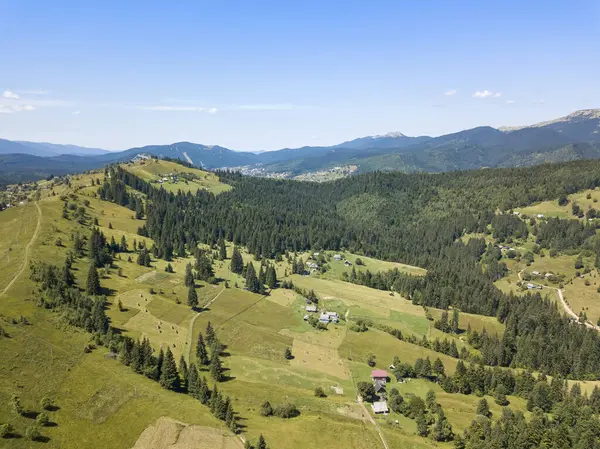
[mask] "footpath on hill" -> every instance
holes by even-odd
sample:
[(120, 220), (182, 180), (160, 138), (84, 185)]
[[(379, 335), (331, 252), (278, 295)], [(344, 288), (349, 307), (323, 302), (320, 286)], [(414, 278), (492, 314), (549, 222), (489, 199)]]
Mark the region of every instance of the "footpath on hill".
[(25, 248), (25, 255), (22, 266), (19, 270), (7, 285), (0, 293), (0, 298), (4, 296), (9, 290), (13, 285), (18, 278), (26, 269), (28, 265), (29, 261), (29, 255), (30, 249), (32, 245), (35, 241), (37, 237), (40, 230), (41, 226), (42, 211), (37, 202), (34, 203), (37, 209), (38, 213), (37, 221), (35, 230), (30, 240), (27, 244)]

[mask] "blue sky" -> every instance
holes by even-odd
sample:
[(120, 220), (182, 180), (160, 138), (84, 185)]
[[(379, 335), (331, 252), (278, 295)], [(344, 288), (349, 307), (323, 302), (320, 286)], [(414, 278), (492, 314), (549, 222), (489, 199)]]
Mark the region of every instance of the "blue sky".
[(186, 140), (206, 144), (218, 144), (240, 150), (259, 150), (338, 143), (355, 137), (398, 131), (408, 135), (437, 135), (481, 125), (495, 126), (525, 124), (565, 115), (578, 109), (600, 107), (600, 1), (418, 1), (207, 1), (179, 2), (124, 1), (81, 2), (0, 0), (0, 138), (68, 143), (113, 149)]

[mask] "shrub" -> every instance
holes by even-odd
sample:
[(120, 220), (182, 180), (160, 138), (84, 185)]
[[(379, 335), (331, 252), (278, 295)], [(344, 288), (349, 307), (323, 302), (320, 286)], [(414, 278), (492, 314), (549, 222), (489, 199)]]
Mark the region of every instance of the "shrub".
[(326, 395), (322, 387), (316, 387), (314, 391), (314, 395), (321, 398), (326, 397)]
[(11, 424), (7, 423), (0, 425), (0, 438), (7, 438), (11, 437), (13, 432), (14, 432), (14, 429)]
[(292, 404), (287, 403), (278, 406), (273, 410), (273, 414), (281, 418), (287, 419), (295, 417), (299, 415), (300, 413), (296, 406)]
[(267, 417), (273, 415), (273, 409), (269, 401), (266, 401), (261, 405), (259, 413), (263, 416)]
[(37, 441), (41, 439), (41, 434), (39, 429), (39, 425), (35, 424), (31, 424), (31, 425), (27, 427), (25, 433), (25, 437), (33, 441)]
[(45, 413), (40, 413), (36, 418), (36, 423), (40, 425), (41, 426), (47, 426), (49, 422), (49, 418), (47, 414)]

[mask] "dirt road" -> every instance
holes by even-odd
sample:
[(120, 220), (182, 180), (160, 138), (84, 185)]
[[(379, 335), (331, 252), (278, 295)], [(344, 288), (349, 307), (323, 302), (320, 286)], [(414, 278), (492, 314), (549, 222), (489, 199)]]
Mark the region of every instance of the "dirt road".
[[(188, 332), (187, 337), (186, 346), (184, 350), (184, 358), (189, 365), (191, 353), (191, 349), (193, 345), (193, 328), (196, 320), (200, 315), (200, 313), (196, 313), (190, 320), (188, 327)], [(217, 295), (203, 306), (201, 307), (206, 308), (214, 302), (223, 292), (225, 289), (224, 287)]]
[[(565, 300), (563, 294), (562, 290), (559, 288), (547, 286), (546, 288), (556, 290), (560, 301), (566, 313), (575, 320), (579, 320), (579, 316), (572, 310)], [(594, 329), (600, 332), (600, 327), (597, 326), (591, 323), (586, 321), (584, 324), (589, 328)], [(521, 282), (522, 280), (522, 274), (525, 268), (518, 273), (518, 277)]]
[(37, 237), (40, 230), (41, 226), (42, 211), (37, 202), (34, 202), (38, 212), (38, 217), (36, 227), (34, 232), (30, 240), (27, 244), (25, 248), (25, 255), (23, 263), (19, 270), (3, 290), (0, 294), (0, 298), (4, 296), (13, 285), (20, 275), (26, 270), (29, 263), (29, 255), (32, 244), (34, 243)]

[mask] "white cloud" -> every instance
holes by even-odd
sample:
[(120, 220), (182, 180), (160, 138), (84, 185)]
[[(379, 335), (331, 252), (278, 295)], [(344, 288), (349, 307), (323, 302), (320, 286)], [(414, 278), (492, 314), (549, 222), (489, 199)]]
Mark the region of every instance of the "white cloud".
[(541, 99), (539, 100), (533, 100), (532, 103), (537, 104), (544, 104), (545, 102), (545, 100)]
[(457, 92), (457, 90), (455, 89), (450, 89), (452, 90), (445, 91), (444, 94), (446, 96), (454, 96)]
[(264, 111), (269, 110), (291, 110), (299, 108), (291, 104), (248, 104), (246, 105), (237, 105), (233, 109), (242, 110)]
[(4, 98), (17, 100), (20, 99), (20, 96), (16, 93), (12, 91), (8, 90), (4, 90), (2, 94), (2, 95)]
[(173, 111), (178, 112), (205, 112), (211, 114), (215, 114), (219, 110), (216, 108), (209, 108), (193, 106), (176, 106), (160, 105), (155, 106), (134, 106), (135, 109), (151, 111), (156, 111), (169, 112)]
[(514, 100), (506, 100), (506, 104), (509, 105), (515, 104), (516, 101)]
[(76, 110), (72, 112), (72, 115), (80, 115), (81, 111), (77, 110)]
[(25, 112), (34, 111), (36, 108), (32, 105), (28, 104), (24, 105), (17, 104), (11, 105), (4, 105), (0, 104), (0, 113), (10, 114), (12, 113), (21, 112)]
[(46, 96), (51, 94), (51, 90), (37, 89), (28, 89), (26, 90), (18, 90), (17, 92), (22, 95), (41, 96)]
[(502, 92), (493, 92), (488, 90), (485, 90), (481, 91), (476, 91), (473, 95), (474, 98), (479, 98), (481, 99), (486, 98), (497, 98), (502, 96)]

